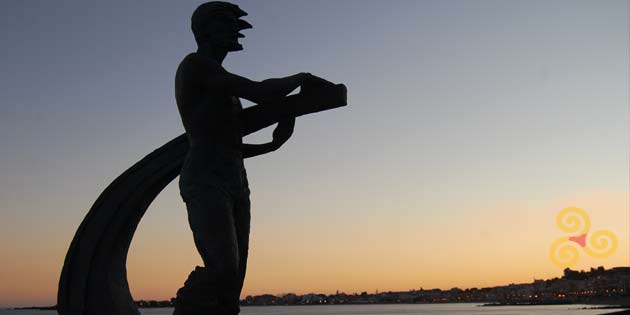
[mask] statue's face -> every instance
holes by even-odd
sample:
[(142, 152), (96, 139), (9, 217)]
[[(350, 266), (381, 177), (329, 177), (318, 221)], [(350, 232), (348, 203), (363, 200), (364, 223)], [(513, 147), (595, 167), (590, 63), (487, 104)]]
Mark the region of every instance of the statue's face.
[(239, 19), (236, 15), (228, 11), (223, 11), (214, 16), (207, 25), (208, 37), (212, 44), (225, 49), (228, 51), (235, 51), (242, 50), (243, 46), (238, 41), (239, 38), (243, 38), (245, 36), (239, 32), (240, 30), (253, 27), (249, 23)]

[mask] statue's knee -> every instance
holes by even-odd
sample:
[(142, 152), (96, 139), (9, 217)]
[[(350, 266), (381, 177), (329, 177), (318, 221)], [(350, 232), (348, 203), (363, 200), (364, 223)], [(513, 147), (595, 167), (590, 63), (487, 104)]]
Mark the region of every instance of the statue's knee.
[(221, 277), (227, 278), (234, 277), (238, 274), (239, 254), (233, 243), (229, 246), (223, 246), (219, 248), (216, 248), (208, 253), (207, 261), (205, 261), (207, 267), (209, 271)]

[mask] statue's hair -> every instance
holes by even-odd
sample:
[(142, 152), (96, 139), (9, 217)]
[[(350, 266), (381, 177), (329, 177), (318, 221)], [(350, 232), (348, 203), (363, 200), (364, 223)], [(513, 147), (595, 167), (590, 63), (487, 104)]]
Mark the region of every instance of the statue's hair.
[(204, 31), (207, 22), (219, 13), (228, 13), (232, 14), (237, 18), (247, 15), (246, 12), (239, 8), (239, 6), (228, 2), (220, 1), (212, 1), (199, 5), (193, 13), (191, 19), (191, 28), (197, 42), (199, 42)]

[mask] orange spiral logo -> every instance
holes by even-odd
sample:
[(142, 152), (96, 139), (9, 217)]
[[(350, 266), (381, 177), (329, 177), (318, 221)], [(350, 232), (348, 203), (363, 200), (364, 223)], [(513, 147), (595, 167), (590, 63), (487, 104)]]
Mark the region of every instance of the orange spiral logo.
[(549, 253), (552, 262), (559, 267), (564, 268), (571, 267), (579, 260), (579, 249), (582, 248), (585, 253), (592, 257), (599, 258), (606, 258), (613, 254), (617, 248), (618, 242), (616, 235), (612, 232), (608, 230), (597, 230), (588, 236), (591, 224), (588, 214), (584, 210), (574, 207), (569, 207), (560, 211), (556, 217), (556, 225), (564, 232), (574, 234), (574, 236), (566, 236), (556, 239), (551, 245)]

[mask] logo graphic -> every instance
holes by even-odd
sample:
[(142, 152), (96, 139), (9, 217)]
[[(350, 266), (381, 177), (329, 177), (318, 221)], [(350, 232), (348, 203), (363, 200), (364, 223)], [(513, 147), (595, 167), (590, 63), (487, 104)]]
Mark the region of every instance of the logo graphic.
[(557, 226), (563, 231), (572, 235), (558, 238), (552, 243), (549, 253), (552, 262), (559, 267), (563, 268), (572, 267), (579, 259), (579, 247), (587, 254), (592, 257), (599, 258), (605, 258), (611, 256), (617, 248), (618, 242), (616, 235), (612, 232), (608, 230), (597, 230), (589, 234), (591, 225), (590, 220), (586, 212), (579, 208), (573, 207), (569, 207), (562, 210), (557, 214), (556, 219)]

